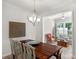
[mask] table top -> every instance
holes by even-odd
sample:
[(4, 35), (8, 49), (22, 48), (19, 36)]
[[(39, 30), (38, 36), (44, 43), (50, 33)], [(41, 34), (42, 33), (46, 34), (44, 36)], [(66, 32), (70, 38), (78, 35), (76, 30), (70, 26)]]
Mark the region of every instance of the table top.
[(53, 53), (55, 53), (60, 49), (62, 48), (60, 46), (52, 45), (45, 43), (40, 43), (39, 45), (35, 46), (35, 48), (36, 56), (41, 59), (42, 58), (43, 59), (47, 59), (53, 55), (55, 54)]

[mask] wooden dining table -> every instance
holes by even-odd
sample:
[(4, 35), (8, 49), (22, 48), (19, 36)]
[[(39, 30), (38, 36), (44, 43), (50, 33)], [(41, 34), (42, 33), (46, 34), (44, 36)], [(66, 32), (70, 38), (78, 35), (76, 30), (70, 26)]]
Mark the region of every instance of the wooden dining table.
[[(32, 46), (36, 48), (35, 49), (36, 57), (39, 59), (48, 59), (52, 56), (54, 56), (54, 54), (62, 48), (61, 46), (53, 45), (46, 43), (42, 43), (42, 42), (37, 45)], [(24, 43), (28, 41), (27, 40), (23, 41), (20, 42)]]

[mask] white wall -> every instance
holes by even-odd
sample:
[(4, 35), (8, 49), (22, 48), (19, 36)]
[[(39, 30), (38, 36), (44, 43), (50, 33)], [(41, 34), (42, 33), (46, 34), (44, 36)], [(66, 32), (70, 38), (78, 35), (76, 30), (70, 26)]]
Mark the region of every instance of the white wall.
[(3, 6), (2, 10), (3, 8), (2, 14), (3, 12), (2, 17), (2, 54), (3, 56), (7, 55), (11, 53), (10, 47), (9, 36), (9, 21), (13, 21), (26, 23), (26, 36), (24, 37), (20, 37), (16, 39), (24, 39), (28, 38), (32, 39), (30, 38), (34, 39), (36, 37), (34, 36), (33, 36), (35, 32), (34, 31), (35, 29), (32, 24), (27, 21), (26, 17), (28, 14), (29, 13), (20, 8), (14, 5), (4, 2), (3, 2), (2, 6)]
[(44, 19), (41, 19), (41, 22), (40, 20), (39, 24), (36, 25), (36, 40), (42, 42), (43, 38), (42, 40), (43, 34), (43, 30), (42, 21)]

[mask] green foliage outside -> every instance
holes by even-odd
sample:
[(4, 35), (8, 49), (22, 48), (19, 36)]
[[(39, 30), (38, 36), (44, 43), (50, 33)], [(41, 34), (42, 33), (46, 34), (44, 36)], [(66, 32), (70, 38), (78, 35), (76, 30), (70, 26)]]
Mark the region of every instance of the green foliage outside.
[(69, 29), (67, 30), (70, 30), (72, 23), (66, 23), (65, 27)]

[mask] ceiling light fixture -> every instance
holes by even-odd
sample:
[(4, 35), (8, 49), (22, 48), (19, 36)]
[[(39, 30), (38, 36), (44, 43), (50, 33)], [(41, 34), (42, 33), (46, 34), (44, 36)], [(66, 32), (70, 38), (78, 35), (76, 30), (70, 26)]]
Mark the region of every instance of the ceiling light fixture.
[(64, 13), (62, 14), (61, 15), (61, 19), (64, 20), (68, 19), (70, 17)]
[(36, 6), (35, 8), (36, 4), (36, 2), (35, 4), (36, 0), (34, 0), (34, 6), (33, 15), (31, 17), (27, 17), (28, 21), (33, 24), (34, 27), (35, 25), (35, 24), (39, 23), (41, 18), (42, 17), (37, 15)]
[(65, 19), (65, 17), (64, 12), (61, 17), (61, 19)]

